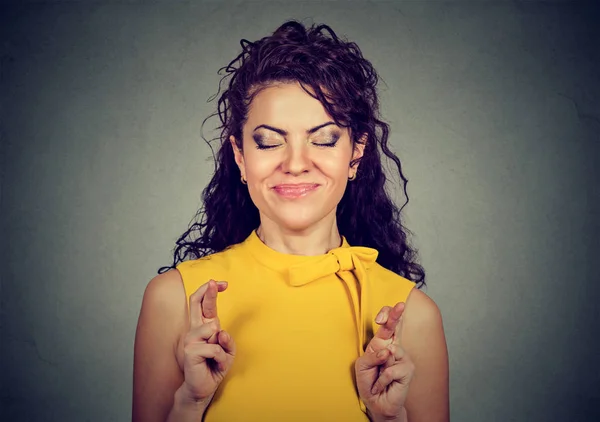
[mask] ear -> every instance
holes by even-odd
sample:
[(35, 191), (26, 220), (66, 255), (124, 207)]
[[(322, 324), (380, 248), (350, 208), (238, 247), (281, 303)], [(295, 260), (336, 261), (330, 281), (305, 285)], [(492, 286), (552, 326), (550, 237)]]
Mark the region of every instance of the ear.
[(355, 143), (352, 157), (352, 161), (358, 161), (358, 162), (349, 168), (349, 178), (356, 174), (360, 162), (359, 160), (363, 157), (364, 151), (366, 145), (367, 139), (367, 135), (365, 132), (358, 142)]
[(238, 147), (235, 138), (232, 134), (229, 139), (231, 145), (233, 150), (235, 161), (238, 166), (240, 170), (241, 176), (245, 179), (246, 179), (245, 168), (245, 166), (243, 154)]

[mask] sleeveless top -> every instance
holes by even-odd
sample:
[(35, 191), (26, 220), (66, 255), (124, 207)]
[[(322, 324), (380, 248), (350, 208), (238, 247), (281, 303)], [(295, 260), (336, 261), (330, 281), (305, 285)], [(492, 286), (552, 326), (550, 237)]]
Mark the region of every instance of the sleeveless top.
[(182, 262), (176, 266), (181, 275), (189, 305), (189, 297), (199, 287), (211, 279), (228, 282), (228, 288), (217, 295), (217, 310), (221, 325), (235, 341), (237, 348), (233, 364), (217, 390), (204, 416), (206, 422), (260, 421), (285, 420), (290, 422), (311, 420), (315, 421), (338, 420), (348, 422), (369, 421), (364, 403), (359, 397), (355, 382), (354, 363), (362, 354), (379, 326), (373, 320), (383, 306), (393, 306), (398, 302), (405, 302), (415, 283), (388, 270), (376, 263), (378, 252), (371, 248), (350, 246), (343, 236), (341, 246), (319, 256), (305, 256), (280, 253), (265, 245), (253, 231), (246, 240), (223, 251), (194, 260)]

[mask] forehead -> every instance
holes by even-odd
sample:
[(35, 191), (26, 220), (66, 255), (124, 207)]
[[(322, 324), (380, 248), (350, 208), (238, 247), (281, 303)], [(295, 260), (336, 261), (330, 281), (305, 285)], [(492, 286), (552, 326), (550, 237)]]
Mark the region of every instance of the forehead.
[(309, 128), (316, 126), (332, 119), (319, 100), (312, 97), (297, 83), (275, 84), (263, 89), (255, 96), (249, 107), (247, 125), (252, 128), (260, 124), (268, 124), (292, 131), (304, 131)]

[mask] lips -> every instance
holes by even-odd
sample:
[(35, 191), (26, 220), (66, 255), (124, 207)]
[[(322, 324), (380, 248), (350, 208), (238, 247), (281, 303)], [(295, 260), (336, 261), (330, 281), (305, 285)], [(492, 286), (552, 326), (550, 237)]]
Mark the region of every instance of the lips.
[(279, 195), (283, 197), (290, 198), (296, 198), (305, 196), (318, 188), (319, 184), (281, 184), (273, 187), (273, 190)]

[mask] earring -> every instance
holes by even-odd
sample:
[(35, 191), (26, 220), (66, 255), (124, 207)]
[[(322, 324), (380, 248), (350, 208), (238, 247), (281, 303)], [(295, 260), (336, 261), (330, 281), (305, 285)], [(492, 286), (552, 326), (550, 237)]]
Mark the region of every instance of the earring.
[(241, 180), (242, 184), (247, 185), (247, 183), (243, 176), (241, 176)]
[(347, 179), (350, 181), (354, 181), (356, 178), (356, 173), (355, 173), (350, 177)]

